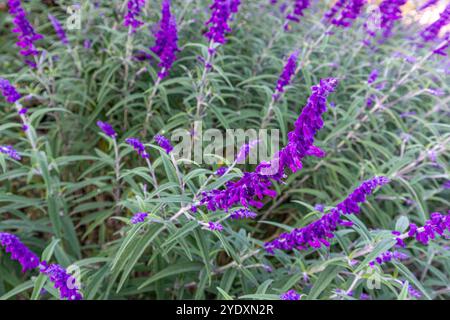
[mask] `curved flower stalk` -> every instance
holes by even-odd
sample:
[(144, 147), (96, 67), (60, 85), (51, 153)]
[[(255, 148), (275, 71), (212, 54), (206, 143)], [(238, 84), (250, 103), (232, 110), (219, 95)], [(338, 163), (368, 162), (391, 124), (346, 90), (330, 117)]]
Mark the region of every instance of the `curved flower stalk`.
[(48, 17), (53, 26), (56, 33), (61, 41), (64, 45), (68, 45), (69, 43), (65, 32), (62, 26), (58, 20), (57, 19), (57, 18), (50, 14), (48, 14)]
[(76, 300), (82, 300), (83, 298), (79, 288), (76, 280), (72, 275), (68, 274), (66, 270), (61, 266), (57, 264), (49, 264), (45, 261), (40, 263), (39, 268), (40, 272), (48, 277), (51, 282), (53, 282), (55, 288), (59, 290), (60, 296), (61, 299)]
[(219, 209), (227, 211), (235, 204), (238, 203), (247, 208), (250, 206), (260, 208), (264, 205), (261, 201), (265, 196), (276, 197), (276, 192), (270, 189), (273, 180), (278, 181), (284, 178), (286, 169), (296, 172), (302, 168), (302, 164), (301, 160), (306, 156), (324, 157), (324, 152), (317, 147), (313, 145), (315, 135), (323, 126), (322, 114), (326, 111), (326, 98), (334, 90), (337, 85), (337, 79), (330, 78), (321, 80), (319, 85), (312, 87), (312, 94), (298, 119), (295, 124), (295, 130), (288, 133), (288, 145), (278, 152), (269, 163), (265, 162), (260, 163), (254, 172), (245, 172), (243, 177), (239, 180), (235, 182), (228, 182), (223, 190), (214, 190), (202, 193), (200, 204), (205, 205), (208, 210), (215, 211)]
[(12, 234), (6, 233), (0, 233), (0, 245), (5, 248), (5, 251), (11, 254), (11, 259), (17, 261), (21, 264), (22, 268), (22, 272), (26, 272), (28, 270), (36, 269), (39, 265), (39, 260), (38, 256), (31, 251), (22, 243), (18, 237)]
[(324, 18), (329, 21), (334, 25), (344, 27), (349, 27), (352, 25), (352, 21), (357, 19), (361, 13), (363, 8), (367, 1), (365, 0), (338, 0), (330, 10), (325, 14)]
[(127, 5), (127, 12), (124, 18), (124, 25), (125, 27), (129, 27), (131, 33), (135, 33), (138, 28), (144, 24), (139, 18), (142, 8), (145, 4), (145, 0), (128, 0)]
[(21, 48), (20, 53), (22, 56), (26, 57), (25, 61), (30, 67), (35, 68), (37, 64), (27, 57), (33, 56), (37, 56), (39, 52), (36, 48), (34, 42), (35, 42), (43, 38), (43, 36), (35, 32), (34, 28), (28, 20), (27, 17), (26, 11), (22, 8), (20, 0), (8, 0), (9, 12), (13, 17), (13, 21), (15, 28), (11, 31), (18, 34), (18, 40), (19, 40), (16, 44)]
[(330, 244), (328, 239), (334, 238), (334, 233), (339, 225), (348, 226), (352, 226), (351, 222), (342, 220), (342, 215), (357, 214), (360, 212), (360, 204), (366, 201), (367, 196), (372, 194), (377, 187), (387, 184), (390, 181), (385, 177), (381, 176), (365, 181), (347, 197), (344, 201), (340, 203), (327, 214), (323, 215), (320, 219), (302, 228), (296, 229), (289, 233), (284, 233), (274, 240), (265, 244), (266, 251), (273, 254), (275, 249), (284, 250), (305, 250), (309, 248), (319, 248), (323, 245), (329, 248)]

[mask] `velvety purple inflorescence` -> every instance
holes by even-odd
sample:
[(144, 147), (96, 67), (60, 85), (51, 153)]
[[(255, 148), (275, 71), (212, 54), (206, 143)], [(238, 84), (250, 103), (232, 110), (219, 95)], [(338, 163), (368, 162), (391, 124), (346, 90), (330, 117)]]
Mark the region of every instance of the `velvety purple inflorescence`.
[(216, 43), (224, 44), (226, 41), (225, 34), (231, 32), (231, 28), (228, 24), (229, 19), (230, 19), (232, 14), (238, 12), (238, 8), (240, 4), (240, 0), (214, 0), (214, 1), (210, 8), (212, 12), (211, 17), (205, 24), (205, 25), (209, 26), (209, 30), (205, 33), (205, 37), (212, 41)]
[(393, 260), (397, 260), (400, 261), (408, 259), (409, 257), (408, 255), (398, 251), (390, 252), (392, 251), (386, 251), (375, 259), (375, 260), (370, 262), (369, 264), (372, 268), (375, 264), (381, 265), (385, 263), (389, 262)]
[(124, 18), (124, 26), (127, 27), (131, 27), (131, 32), (136, 32), (136, 29), (143, 25), (143, 22), (138, 19), (141, 12), (142, 8), (145, 4), (145, 0), (129, 0), (127, 4), (127, 12)]
[(421, 37), (422, 37), (424, 41), (432, 41), (436, 39), (439, 35), (440, 30), (445, 26), (450, 23), (450, 4), (448, 4), (444, 10), (440, 15), (439, 19), (433, 23), (424, 30), (421, 33)]
[(157, 144), (166, 151), (167, 155), (168, 154), (173, 150), (173, 147), (168, 139), (161, 135), (156, 135), (154, 138)]
[(111, 125), (108, 123), (100, 121), (97, 121), (97, 126), (108, 136), (112, 138), (116, 138), (117, 134)]
[[(416, 224), (412, 223), (410, 225), (408, 233), (408, 237), (415, 237), (417, 241), (421, 242), (422, 244), (427, 245), (430, 240), (434, 240), (437, 235), (446, 237), (445, 232), (448, 231), (450, 232), (450, 215), (444, 215), (438, 212), (431, 213), (431, 219), (427, 220), (424, 226), (419, 228)], [(399, 243), (402, 244), (402, 242)]]
[(27, 270), (31, 270), (39, 266), (39, 260), (38, 256), (31, 251), (22, 243), (18, 237), (12, 234), (6, 233), (0, 233), (0, 245), (5, 248), (5, 251), (11, 254), (11, 259), (17, 261), (21, 264), (22, 268), (22, 272), (26, 272)]
[(134, 215), (133, 216), (130, 221), (132, 225), (133, 224), (136, 224), (144, 222), (147, 217), (148, 217), (148, 213), (143, 212), (139, 212)]
[(374, 83), (377, 79), (379, 74), (377, 69), (373, 69), (370, 74), (368, 78), (367, 83), (370, 84)]
[[(382, 36), (386, 38), (390, 36), (392, 32), (392, 28), (393, 28), (396, 21), (402, 19), (402, 12), (400, 8), (402, 6), (408, 1), (406, 0), (385, 0), (380, 3), (379, 9), (381, 14), (380, 26), (383, 31)], [(376, 35), (372, 32), (368, 33), (373, 36)]]
[(0, 145), (0, 153), (6, 154), (7, 155), (11, 158), (15, 160), (21, 160), (21, 157), (18, 153), (11, 145), (3, 146)]
[(48, 277), (51, 282), (53, 282), (55, 288), (59, 290), (60, 295), (61, 299), (76, 300), (82, 300), (83, 297), (79, 291), (81, 289), (77, 287), (75, 278), (69, 274), (67, 272), (63, 267), (57, 264), (49, 264), (44, 260), (39, 266), (40, 272)]
[(296, 70), (299, 51), (295, 51), (295, 52), (291, 54), (285, 65), (277, 83), (276, 89), (274, 94), (273, 97), (274, 99), (278, 99), (280, 95), (280, 93), (284, 92), (284, 88), (288, 85), (289, 85)]
[(302, 168), (302, 159), (306, 156), (324, 157), (325, 153), (321, 149), (313, 145), (315, 135), (323, 126), (322, 114), (326, 111), (326, 98), (334, 90), (337, 85), (337, 80), (333, 78), (330, 78), (321, 80), (319, 85), (312, 87), (312, 93), (295, 124), (295, 129), (288, 134), (288, 145), (278, 152), (270, 162), (263, 162), (258, 165), (254, 172), (245, 172), (242, 178), (235, 182), (227, 182), (225, 190), (212, 190), (208, 192), (203, 192), (200, 203), (206, 206), (209, 211), (214, 211), (221, 209), (226, 211), (238, 202), (245, 207), (252, 206), (258, 208), (263, 207), (262, 199), (267, 196), (272, 197), (276, 197), (276, 191), (269, 189), (272, 185), (272, 179), (278, 181), (284, 178), (286, 169), (296, 172)]
[(8, 103), (14, 103), (21, 98), (21, 96), (17, 91), (14, 86), (12, 86), (10, 82), (6, 79), (0, 78), (0, 90)]
[(160, 60), (159, 66), (161, 69), (158, 74), (161, 79), (167, 76), (176, 58), (176, 54), (179, 50), (177, 43), (178, 39), (177, 31), (176, 18), (171, 14), (170, 7), (170, 0), (164, 0), (162, 6), (162, 16), (161, 20), (159, 24), (159, 29), (156, 35), (156, 42), (155, 46), (151, 48), (154, 53), (159, 56)]
[(149, 154), (145, 151), (145, 147), (139, 139), (131, 137), (126, 139), (125, 142), (134, 148), (141, 157), (145, 159), (149, 158)]
[(245, 208), (243, 208), (235, 211), (230, 214), (230, 218), (235, 220), (244, 219), (252, 219), (256, 218), (257, 214), (256, 213)]
[[(34, 42), (38, 40), (43, 38), (43, 36), (36, 33), (33, 27), (27, 19), (25, 10), (22, 8), (20, 0), (8, 0), (9, 12), (13, 17), (13, 21), (15, 28), (11, 31), (18, 34), (18, 40), (20, 40), (16, 43), (21, 49), (20, 54), (26, 57), (35, 56), (39, 53), (34, 44)], [(25, 62), (32, 67), (36, 66), (34, 62), (26, 58)]]
[(280, 296), (281, 300), (299, 300), (301, 299), (301, 295), (299, 294), (294, 290), (290, 290)]
[[(300, 21), (300, 17), (304, 16), (304, 12), (303, 11), (307, 9), (310, 5), (310, 0), (295, 0), (294, 7), (293, 11), (286, 16), (287, 20), (299, 23)], [(285, 24), (285, 29), (287, 29), (289, 24)]]
[(208, 228), (212, 231), (221, 231), (223, 230), (223, 226), (219, 223), (213, 222), (209, 222), (208, 224)]
[(58, 20), (53, 16), (49, 14), (48, 17), (52, 24), (54, 28), (56, 33), (64, 45), (68, 45), (69, 43), (65, 32), (62, 26)]
[(310, 247), (319, 249), (322, 245), (329, 246), (328, 239), (334, 238), (334, 232), (339, 225), (348, 226), (352, 226), (351, 222), (342, 220), (342, 214), (346, 215), (351, 214), (357, 214), (361, 211), (359, 204), (365, 202), (367, 196), (372, 194), (376, 187), (386, 184), (389, 180), (385, 177), (376, 177), (364, 182), (347, 197), (344, 201), (340, 203), (327, 214), (323, 215), (320, 219), (302, 228), (296, 229), (289, 233), (283, 233), (276, 239), (265, 244), (266, 251), (273, 254), (275, 249), (286, 250), (305, 250)]
[[(362, 11), (362, 9), (367, 1), (365, 0), (338, 0), (335, 4), (325, 15), (325, 19), (330, 20), (332, 24), (339, 26), (346, 27), (351, 27), (352, 21), (358, 18)], [(339, 11), (341, 14), (337, 15)]]

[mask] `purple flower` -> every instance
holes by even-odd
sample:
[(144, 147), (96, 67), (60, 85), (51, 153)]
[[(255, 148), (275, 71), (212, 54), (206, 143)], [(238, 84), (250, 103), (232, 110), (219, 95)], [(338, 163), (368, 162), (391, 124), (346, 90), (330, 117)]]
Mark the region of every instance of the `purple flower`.
[(11, 259), (17, 261), (21, 264), (22, 268), (22, 272), (26, 272), (27, 270), (31, 270), (38, 267), (39, 263), (39, 257), (31, 251), (22, 243), (18, 237), (12, 234), (6, 233), (0, 233), (0, 245), (5, 248), (6, 253), (11, 253)]
[[(382, 36), (386, 38), (390, 36), (392, 32), (392, 28), (393, 28), (396, 21), (402, 18), (402, 12), (400, 8), (402, 6), (408, 1), (406, 0), (385, 0), (380, 3), (379, 8), (381, 15), (380, 26), (383, 31)], [(369, 35), (374, 36), (374, 33), (369, 32)]]
[(412, 297), (417, 298), (421, 298), (422, 296), (422, 294), (411, 285), (408, 285), (408, 291), (411, 296)]
[(173, 150), (173, 147), (168, 139), (161, 135), (156, 135), (154, 138), (157, 144), (166, 151), (167, 155), (168, 154)]
[(280, 93), (284, 92), (284, 88), (288, 85), (289, 85), (296, 70), (296, 63), (298, 58), (299, 52), (298, 50), (293, 53), (290, 56), (285, 65), (277, 83), (276, 89), (273, 97), (276, 101), (279, 97)]
[(293, 300), (299, 300), (301, 299), (301, 295), (299, 294), (294, 290), (290, 290), (285, 293), (284, 293), (280, 296), (281, 300), (288, 300), (286, 301)]
[(264, 205), (261, 201), (265, 196), (276, 197), (276, 191), (269, 189), (272, 185), (272, 179), (278, 181), (285, 178), (285, 170), (289, 169), (294, 172), (298, 171), (302, 168), (302, 164), (301, 160), (306, 156), (311, 156), (322, 157), (326, 154), (321, 149), (313, 145), (315, 135), (323, 126), (322, 114), (326, 111), (326, 98), (335, 88), (337, 84), (337, 80), (333, 78), (321, 80), (319, 85), (312, 87), (312, 94), (298, 119), (295, 124), (295, 130), (288, 134), (288, 145), (278, 152), (270, 162), (263, 162), (258, 165), (254, 172), (245, 172), (242, 178), (235, 182), (229, 181), (223, 191), (217, 189), (202, 193), (200, 203), (206, 206), (209, 211), (214, 211), (221, 209), (226, 211), (238, 202), (245, 207), (254, 206), (252, 207), (260, 208)]
[(240, 4), (240, 0), (212, 0), (214, 1), (210, 8), (212, 12), (210, 19), (204, 24), (207, 26), (209, 25), (209, 30), (205, 33), (205, 37), (212, 41), (216, 43), (224, 44), (226, 41), (225, 34), (231, 32), (231, 29), (228, 24), (228, 21), (233, 13), (237, 13)]
[(0, 89), (3, 95), (8, 103), (14, 103), (21, 98), (21, 96), (17, 91), (14, 86), (12, 86), (10, 82), (4, 78), (0, 78)]
[(138, 20), (142, 8), (145, 4), (145, 0), (129, 0), (127, 4), (127, 8), (128, 8), (127, 12), (124, 18), (124, 26), (127, 27), (131, 27), (131, 32), (134, 33), (136, 32), (136, 29), (143, 25), (142, 21)]
[(444, 236), (445, 230), (450, 231), (450, 215), (445, 215), (445, 216), (438, 212), (431, 213), (430, 219), (426, 221), (423, 227), (419, 228), (413, 223), (411, 223), (409, 228), (408, 237), (415, 237), (417, 241), (421, 242), (422, 244), (427, 245), (430, 240), (434, 240), (438, 236)]
[[(294, 10), (286, 16), (287, 21), (292, 21), (298, 23), (300, 22), (300, 17), (304, 16), (304, 15), (303, 11), (307, 9), (310, 5), (310, 0), (295, 0), (294, 6)], [(284, 27), (286, 31), (289, 27), (288, 23), (287, 22)]]
[(324, 205), (322, 204), (316, 204), (314, 208), (315, 210), (320, 212), (323, 213), (324, 211)]
[(371, 299), (370, 295), (363, 293), (361, 293), (360, 298), (360, 300), (369, 300)]
[(443, 183), (443, 188), (446, 189), (450, 189), (450, 180), (448, 180)]
[[(332, 24), (339, 26), (346, 27), (350, 27), (353, 19), (354, 21), (361, 13), (362, 9), (366, 2), (366, 0), (338, 0), (335, 4), (325, 15), (325, 19), (330, 20)], [(339, 16), (336, 15), (340, 12)]]
[(48, 14), (48, 17), (52, 24), (54, 28), (56, 33), (64, 45), (68, 45), (69, 43), (65, 32), (62, 26), (58, 20), (53, 16), (50, 14)]
[(7, 155), (11, 158), (18, 161), (21, 160), (21, 157), (15, 149), (10, 145), (3, 146), (5, 145), (0, 145), (0, 153), (6, 154)]
[(257, 214), (256, 213), (245, 208), (234, 211), (230, 214), (230, 218), (234, 220), (245, 219), (252, 219), (256, 218)]
[(72, 276), (61, 266), (57, 264), (52, 264), (48, 265), (47, 261), (43, 261), (39, 266), (40, 272), (48, 277), (51, 282), (53, 282), (55, 288), (59, 290), (60, 295), (61, 299), (76, 300), (82, 300), (82, 296), (76, 283), (76, 279)]
[(373, 69), (370, 74), (368, 78), (367, 83), (370, 84), (374, 83), (377, 79), (379, 74), (377, 69)]
[(134, 215), (133, 216), (130, 221), (132, 225), (133, 224), (143, 223), (148, 216), (148, 214), (143, 212), (139, 212)]
[(28, 108), (22, 107), (24, 108), (22, 108), (18, 111), (18, 115), (24, 115), (28, 112)]
[(142, 158), (147, 159), (149, 158), (149, 154), (145, 151), (145, 147), (139, 139), (131, 137), (132, 138), (128, 138), (124, 141), (128, 144), (133, 147)]
[(111, 125), (108, 123), (100, 121), (97, 121), (97, 126), (108, 136), (114, 139), (116, 138), (117, 134)]
[(389, 262), (393, 260), (397, 260), (400, 261), (408, 259), (409, 257), (408, 255), (398, 251), (390, 252), (392, 251), (386, 251), (379, 256), (375, 258), (376, 259), (368, 263), (372, 268), (376, 263), (379, 265)]
[(212, 231), (221, 231), (223, 230), (223, 226), (219, 223), (213, 222), (209, 222), (208, 224), (208, 228)]
[(215, 174), (218, 176), (223, 176), (225, 174), (228, 169), (227, 167), (220, 167), (220, 168), (216, 170)]
[(265, 244), (266, 251), (273, 254), (275, 249), (286, 250), (305, 250), (310, 247), (315, 248), (319, 248), (323, 245), (330, 246), (328, 239), (334, 238), (334, 232), (339, 225), (348, 225), (342, 219), (342, 215), (357, 214), (361, 211), (359, 204), (365, 202), (368, 195), (372, 194), (376, 187), (386, 184), (389, 180), (385, 177), (376, 177), (364, 182), (349, 195), (344, 201), (340, 203), (327, 214), (324, 215), (319, 219), (302, 228), (296, 229), (289, 233), (284, 233), (274, 240)]
[[(15, 28), (11, 31), (18, 34), (18, 41), (16, 45), (23, 49), (20, 50), (20, 54), (26, 57), (35, 56), (39, 53), (34, 44), (34, 42), (38, 40), (43, 38), (43, 36), (36, 33), (33, 27), (27, 19), (25, 10), (22, 8), (20, 0), (8, 0), (9, 12), (13, 17), (13, 21)], [(25, 62), (32, 67), (36, 67), (35, 63), (28, 59), (26, 59)]]
[(176, 58), (176, 54), (179, 50), (177, 43), (178, 39), (177, 30), (176, 20), (175, 16), (171, 15), (170, 6), (170, 0), (164, 0), (162, 6), (162, 16), (161, 20), (159, 24), (159, 29), (156, 35), (156, 42), (155, 46), (151, 48), (154, 53), (159, 56), (160, 60), (159, 66), (161, 69), (158, 74), (159, 78), (163, 78), (167, 76)]
[(441, 29), (445, 26), (450, 23), (450, 4), (448, 4), (444, 10), (440, 15), (440, 18), (421, 32), (421, 36), (423, 40), (427, 42), (435, 40), (438, 36)]
[(260, 141), (258, 140), (252, 140), (254, 141), (250, 141), (249, 144), (244, 144), (240, 149), (235, 159), (236, 163), (240, 163), (244, 162), (247, 158), (250, 152), (255, 146), (259, 144)]

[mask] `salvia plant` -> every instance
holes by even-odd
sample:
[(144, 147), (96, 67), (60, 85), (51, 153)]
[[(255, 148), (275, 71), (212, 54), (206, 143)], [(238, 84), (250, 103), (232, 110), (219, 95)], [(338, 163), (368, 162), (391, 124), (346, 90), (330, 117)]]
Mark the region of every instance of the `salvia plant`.
[(0, 299), (260, 299), (307, 300), (450, 299), (450, 142), (449, 73), (450, 8), (447, 1), (390, 1), (350, 0), (325, 1), (225, 0), (131, 0), (83, 1), (68, 14), (63, 1), (32, 1), (0, 0)]

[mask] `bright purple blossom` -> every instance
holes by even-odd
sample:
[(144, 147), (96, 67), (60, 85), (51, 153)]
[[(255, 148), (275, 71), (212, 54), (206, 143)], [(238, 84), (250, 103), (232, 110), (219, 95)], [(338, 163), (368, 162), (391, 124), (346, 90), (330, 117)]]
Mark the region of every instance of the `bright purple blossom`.
[(176, 54), (179, 50), (177, 43), (178, 39), (176, 19), (171, 13), (170, 8), (170, 0), (164, 0), (162, 6), (162, 16), (161, 20), (159, 24), (159, 29), (156, 35), (156, 42), (155, 46), (151, 48), (154, 53), (159, 56), (160, 60), (159, 66), (161, 69), (158, 74), (159, 78), (163, 78), (167, 76), (176, 58)]
[(386, 251), (379, 256), (375, 258), (375, 260), (370, 262), (369, 264), (372, 268), (375, 264), (381, 265), (385, 263), (390, 262), (394, 260), (400, 261), (408, 259), (410, 257), (406, 254), (398, 251), (390, 252), (392, 251)]
[(411, 285), (408, 285), (408, 293), (409, 293), (411, 297), (417, 298), (421, 298), (422, 296), (422, 294), (416, 289)]
[(0, 90), (2, 94), (8, 103), (14, 103), (19, 100), (21, 96), (17, 91), (14, 86), (12, 86), (10, 82), (6, 79), (0, 78)]
[(439, 19), (433, 23), (420, 33), (423, 40), (427, 42), (435, 40), (439, 35), (440, 30), (445, 26), (450, 23), (450, 4), (448, 4), (444, 10), (440, 15)]
[(216, 170), (215, 174), (218, 176), (223, 176), (225, 174), (228, 169), (227, 167), (220, 167), (220, 168)]
[[(338, 0), (334, 5), (325, 15), (325, 19), (330, 20), (332, 24), (339, 26), (346, 27), (351, 27), (352, 21), (358, 18), (362, 11), (362, 9), (367, 1), (365, 0)], [(340, 12), (339, 16), (337, 14)]]
[(307, 156), (323, 157), (325, 152), (313, 145), (315, 135), (323, 126), (322, 114), (326, 111), (326, 99), (329, 94), (333, 92), (338, 83), (336, 79), (331, 78), (321, 80), (319, 85), (312, 87), (312, 94), (298, 119), (295, 124), (295, 129), (288, 134), (288, 145), (278, 152), (270, 162), (263, 162), (258, 165), (254, 172), (245, 172), (242, 178), (235, 182), (229, 181), (224, 190), (215, 189), (207, 192), (203, 192), (200, 203), (206, 206), (209, 211), (214, 211), (221, 209), (226, 211), (238, 202), (243, 206), (248, 208), (249, 206), (260, 208), (263, 206), (262, 199), (267, 196), (272, 197), (276, 197), (276, 191), (270, 189), (272, 185), (272, 180), (278, 181), (285, 178), (285, 172), (288, 168), (293, 172), (301, 170), (302, 166), (301, 160)]
[[(304, 10), (305, 10), (311, 5), (310, 0), (295, 0), (294, 7), (293, 11), (286, 16), (287, 21), (292, 21), (298, 23), (300, 22), (300, 17), (304, 17)], [(285, 27), (286, 31), (289, 27), (288, 23), (287, 22), (284, 27)]]
[(134, 215), (133, 216), (130, 221), (132, 225), (133, 224), (136, 224), (144, 222), (147, 217), (148, 217), (148, 213), (143, 212), (139, 212)]
[(131, 27), (131, 32), (134, 33), (137, 31), (135, 30), (144, 24), (144, 23), (138, 19), (141, 12), (142, 8), (145, 4), (145, 0), (129, 0), (127, 4), (127, 12), (124, 18), (124, 26), (127, 27)]
[[(425, 245), (428, 245), (429, 241), (434, 239), (438, 236), (445, 236), (445, 232), (450, 230), (450, 215), (443, 215), (439, 212), (435, 212), (431, 214), (431, 219), (427, 220), (424, 226), (419, 228), (416, 224), (412, 223), (410, 224), (409, 229), (407, 236), (410, 237), (415, 237), (417, 241), (418, 241)], [(401, 237), (400, 240), (404, 240)]]
[(377, 80), (379, 73), (377, 69), (373, 69), (370, 74), (367, 81), (368, 84), (372, 84), (373, 83)]
[(156, 135), (154, 138), (157, 144), (166, 151), (167, 155), (168, 154), (173, 150), (173, 147), (168, 139), (161, 135)]
[[(382, 36), (386, 38), (392, 34), (392, 30), (394, 26), (396, 21), (402, 19), (402, 12), (400, 8), (402, 6), (408, 1), (406, 0), (385, 0), (380, 3), (379, 7), (380, 17), (380, 24), (379, 26), (382, 30)], [(371, 30), (367, 29), (368, 34), (373, 37), (376, 35), (376, 30)]]
[(302, 228), (296, 229), (289, 233), (283, 233), (276, 239), (265, 244), (266, 251), (273, 254), (275, 249), (286, 250), (305, 250), (310, 247), (315, 248), (319, 248), (323, 245), (330, 246), (328, 239), (334, 238), (334, 233), (339, 225), (350, 226), (351, 222), (342, 220), (342, 215), (357, 214), (361, 211), (359, 204), (365, 202), (368, 195), (371, 195), (376, 188), (385, 184), (389, 181), (386, 177), (376, 177), (364, 182), (349, 195), (344, 201), (340, 203), (327, 214), (324, 215), (319, 219)]
[(7, 155), (11, 158), (18, 161), (21, 160), (21, 157), (15, 149), (10, 145), (8, 145), (4, 146), (0, 145), (0, 153), (2, 153)]
[(149, 158), (149, 154), (145, 151), (145, 147), (141, 141), (139, 139), (131, 137), (126, 139), (125, 142), (134, 148), (140, 156), (145, 159)]
[(97, 121), (97, 126), (108, 136), (114, 139), (116, 138), (117, 134), (111, 125), (108, 123), (100, 121)]
[(0, 246), (4, 247), (6, 252), (11, 254), (11, 259), (17, 261), (21, 264), (22, 268), (22, 272), (26, 272), (27, 270), (31, 270), (39, 266), (39, 260), (38, 256), (31, 251), (22, 243), (18, 237), (12, 234), (6, 233), (0, 233)]
[(230, 19), (232, 14), (238, 12), (238, 8), (240, 4), (240, 0), (212, 0), (214, 1), (210, 8), (212, 12), (209, 20), (204, 24), (209, 26), (209, 30), (205, 33), (205, 37), (212, 41), (216, 43), (224, 44), (226, 41), (225, 34), (231, 32), (231, 28), (228, 24), (229, 19)]
[(294, 301), (295, 300), (299, 300), (301, 299), (301, 295), (299, 294), (294, 290), (290, 290), (280, 296), (281, 300), (290, 300)]
[(245, 208), (243, 208), (232, 212), (230, 215), (230, 218), (234, 220), (245, 219), (252, 219), (256, 218), (257, 214), (256, 213)]
[(18, 115), (23, 115), (27, 114), (28, 110), (28, 108), (23, 107), (18, 111)]
[(69, 43), (65, 32), (62, 26), (58, 20), (53, 16), (50, 14), (48, 14), (48, 17), (52, 24), (54, 28), (56, 33), (64, 45), (68, 45)]
[(325, 208), (323, 204), (316, 204), (314, 208), (315, 210), (320, 212), (322, 213), (324, 212), (324, 208)]
[[(27, 19), (25, 10), (22, 8), (20, 0), (8, 0), (9, 12), (13, 17), (13, 21), (15, 28), (11, 31), (18, 34), (18, 41), (16, 45), (23, 49), (20, 50), (20, 54), (26, 57), (35, 56), (39, 53), (34, 44), (38, 40), (43, 38), (43, 36), (36, 33), (33, 27)], [(32, 61), (26, 58), (25, 62), (32, 67), (36, 67), (36, 64)]]
[(49, 264), (44, 260), (39, 266), (40, 272), (48, 276), (49, 280), (53, 283), (55, 288), (59, 290), (60, 295), (61, 299), (76, 300), (82, 300), (83, 298), (81, 294), (77, 285), (76, 280), (72, 275), (68, 274), (66, 270), (61, 266), (57, 264)]
[(209, 222), (208, 224), (208, 228), (212, 231), (221, 231), (223, 230), (223, 226), (219, 223), (213, 222)]
[(297, 65), (297, 60), (299, 55), (299, 51), (298, 50), (293, 53), (290, 56), (285, 65), (277, 83), (276, 89), (274, 95), (273, 93), (273, 97), (275, 100), (279, 98), (281, 93), (284, 92), (284, 88), (288, 85), (289, 85), (295, 73)]

